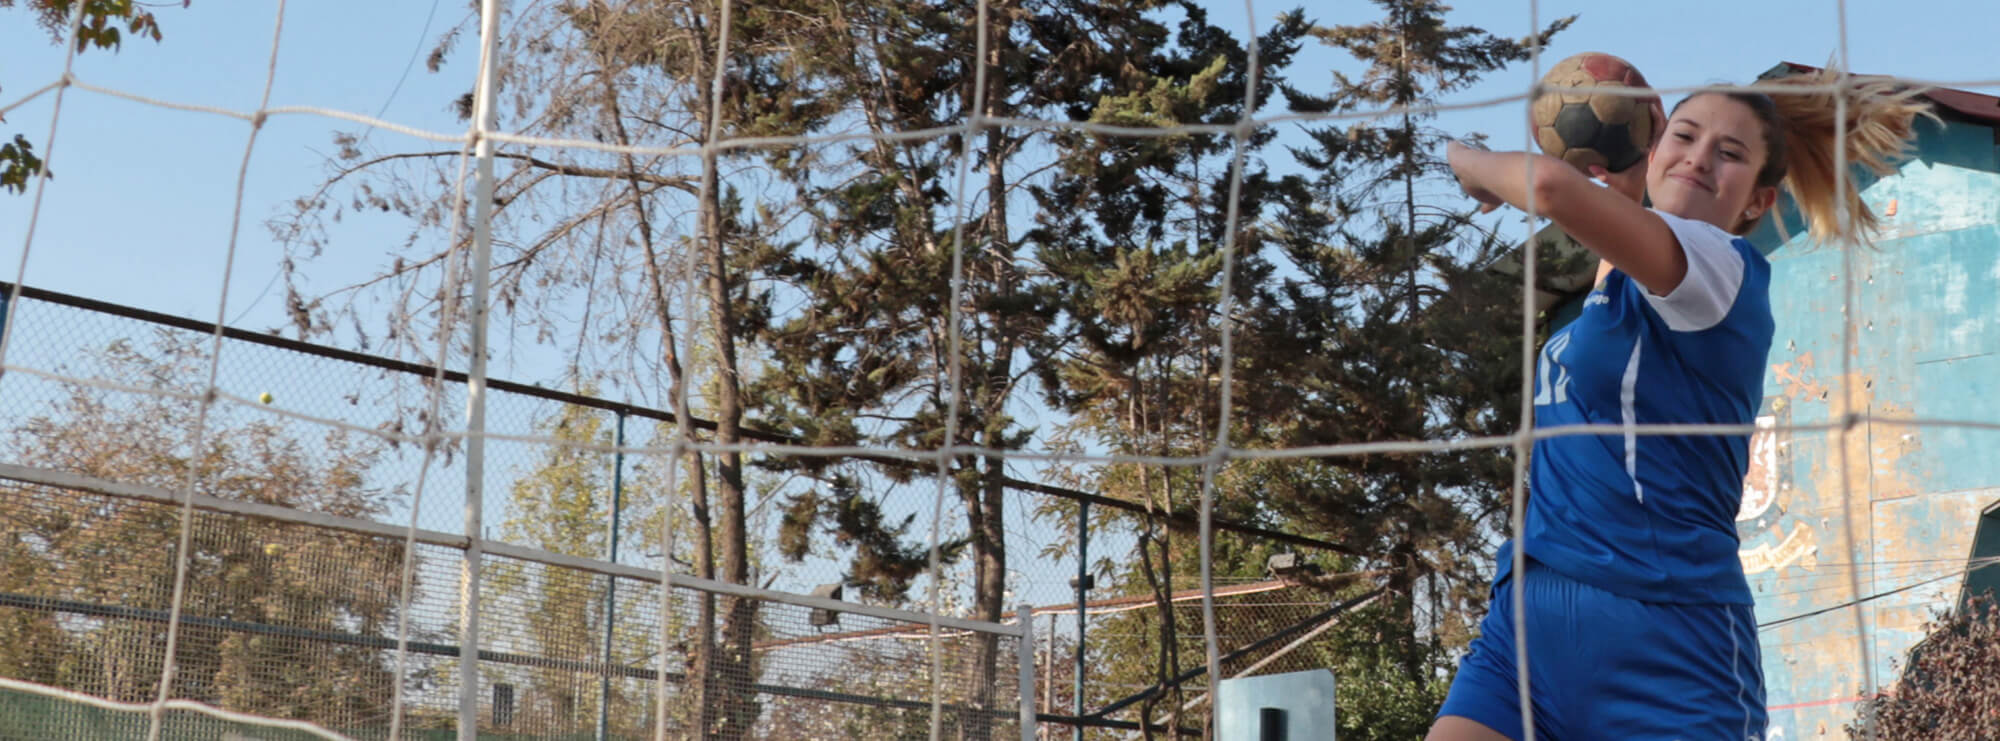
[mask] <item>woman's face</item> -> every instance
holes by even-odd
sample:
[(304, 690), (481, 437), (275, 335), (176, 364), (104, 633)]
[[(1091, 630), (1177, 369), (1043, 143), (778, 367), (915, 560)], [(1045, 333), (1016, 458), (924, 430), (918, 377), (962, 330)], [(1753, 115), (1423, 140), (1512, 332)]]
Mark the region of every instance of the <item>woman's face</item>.
[(1654, 208), (1683, 217), (1700, 220), (1734, 233), (1736, 226), (1760, 217), (1775, 196), (1775, 188), (1757, 185), (1757, 177), (1767, 158), (1763, 125), (1748, 106), (1722, 95), (1702, 94), (1683, 102), (1669, 119), (1664, 136), (1650, 154), (1646, 183)]

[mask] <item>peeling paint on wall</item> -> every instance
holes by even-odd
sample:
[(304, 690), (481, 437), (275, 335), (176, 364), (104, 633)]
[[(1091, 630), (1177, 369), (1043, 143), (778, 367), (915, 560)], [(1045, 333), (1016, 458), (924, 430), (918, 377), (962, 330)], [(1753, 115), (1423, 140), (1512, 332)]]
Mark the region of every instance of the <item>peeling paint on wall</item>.
[[(1991, 151), (1992, 130), (1956, 125), (1943, 131), (1927, 128), (1919, 160), (1869, 187), (1863, 198), (1879, 209), (1894, 201), (1898, 210), (1875, 245), (1844, 256), (1838, 247), (1802, 248), (1796, 238), (1771, 252), (1773, 310), (1778, 322), (1738, 525), (1742, 556), (1762, 624), (1811, 614), (1761, 631), (1771, 739), (1839, 738), (1867, 687), (1893, 688), (1899, 666), (1933, 614), (1954, 604), (1982, 508), (2000, 499), (2000, 431), (1910, 424), (1911, 418), (2000, 421), (2000, 303), (2000, 174), (1992, 157), (1967, 167), (1951, 159), (1980, 141)], [(1850, 304), (1840, 272), (1851, 257), (1856, 292)], [(1761, 245), (1781, 241), (1769, 229)]]

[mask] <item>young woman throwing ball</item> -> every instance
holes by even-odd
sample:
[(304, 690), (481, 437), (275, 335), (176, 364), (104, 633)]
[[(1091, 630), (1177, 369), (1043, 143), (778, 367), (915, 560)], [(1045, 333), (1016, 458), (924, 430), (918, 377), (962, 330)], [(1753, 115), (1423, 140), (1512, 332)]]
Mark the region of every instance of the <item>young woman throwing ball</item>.
[[(1644, 167), (1586, 174), (1544, 154), (1483, 152), (1453, 142), (1446, 156), (1461, 185), (1486, 207), (1529, 205), (1603, 260), (1598, 280), (1579, 317), (1550, 337), (1537, 360), (1534, 397), (1536, 425), (1751, 424), (1760, 402), (1774, 322), (1768, 296), (1769, 266), (1743, 236), (1770, 213), (1783, 186), (1797, 203), (1816, 242), (1867, 235), (1877, 224), (1851, 179), (1836, 191), (1835, 146), (1844, 147), (1847, 161), (1887, 173), (1912, 139), (1914, 118), (1927, 112), (1916, 91), (1881, 81), (1848, 89), (1846, 138), (1836, 142), (1836, 99), (1829, 93), (1700, 92), (1676, 105)], [(1766, 719), (1758, 637), (1735, 524), (1748, 462), (1748, 435), (1643, 436), (1616, 433), (1545, 438), (1533, 444), (1529, 503), (1522, 538), (1501, 547), (1490, 609), (1428, 737), (1432, 741), (1522, 739), (1514, 621), (1526, 621), (1533, 721), (1539, 739), (1762, 739)], [(1830, 85), (1832, 72), (1782, 79), (1783, 84)], [(1514, 573), (1509, 548), (1524, 549), (1526, 572)], [(1525, 613), (1513, 611), (1514, 589), (1523, 590)]]

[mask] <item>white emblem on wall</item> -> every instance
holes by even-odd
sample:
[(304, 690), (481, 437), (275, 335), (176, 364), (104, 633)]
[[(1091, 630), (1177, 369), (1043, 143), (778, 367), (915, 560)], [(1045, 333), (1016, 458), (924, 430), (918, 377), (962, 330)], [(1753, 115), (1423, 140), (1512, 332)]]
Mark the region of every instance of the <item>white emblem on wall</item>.
[(1741, 522), (1753, 520), (1765, 514), (1776, 501), (1779, 485), (1778, 445), (1775, 416), (1760, 416), (1755, 421), (1756, 430), (1750, 439), (1748, 471), (1744, 483), (1741, 504), (1735, 521)]

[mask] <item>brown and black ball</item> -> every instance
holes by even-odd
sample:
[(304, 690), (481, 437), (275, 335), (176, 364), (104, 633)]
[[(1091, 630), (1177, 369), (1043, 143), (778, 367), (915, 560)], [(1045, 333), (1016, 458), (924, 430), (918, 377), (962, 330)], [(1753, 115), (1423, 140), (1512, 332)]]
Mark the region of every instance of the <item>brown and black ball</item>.
[(1557, 88), (1540, 91), (1531, 104), (1531, 123), (1536, 141), (1541, 150), (1587, 172), (1592, 164), (1618, 173), (1642, 161), (1660, 134), (1665, 118), (1658, 95), (1617, 94), (1613, 89), (1650, 90), (1643, 76), (1629, 63), (1619, 57), (1599, 52), (1586, 52), (1566, 58), (1554, 65), (1542, 79), (1542, 88)]

